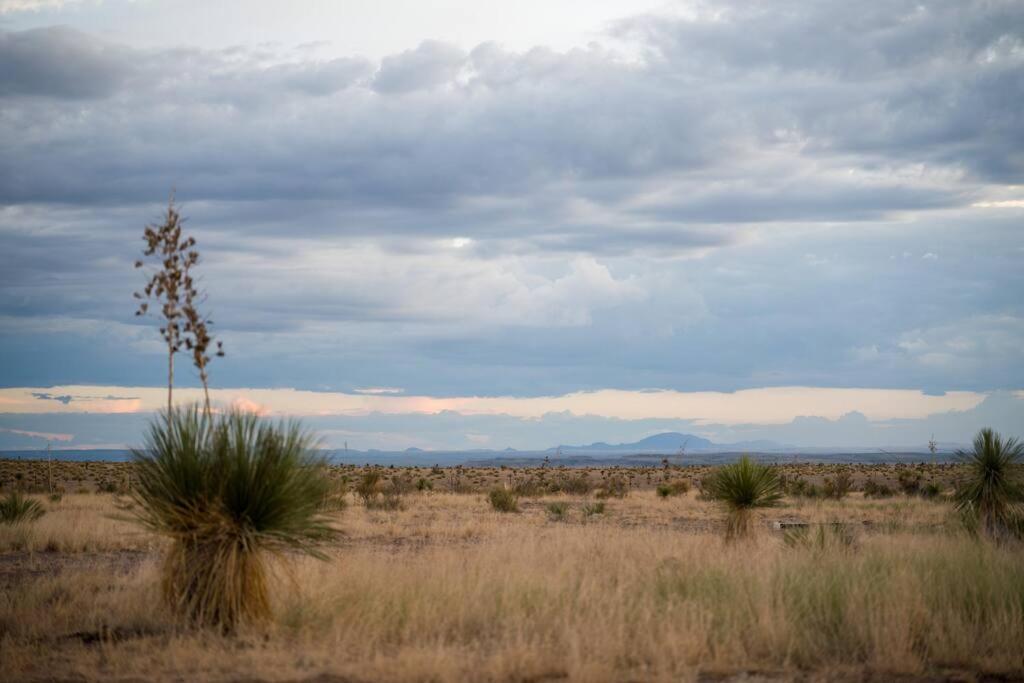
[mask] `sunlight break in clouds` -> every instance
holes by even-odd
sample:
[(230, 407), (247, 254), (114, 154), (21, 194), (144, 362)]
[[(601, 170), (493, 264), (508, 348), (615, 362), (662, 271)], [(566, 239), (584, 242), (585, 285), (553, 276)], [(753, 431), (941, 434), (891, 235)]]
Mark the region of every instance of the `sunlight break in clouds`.
[[(914, 419), (945, 412), (970, 410), (980, 404), (986, 395), (978, 392), (948, 392), (942, 395), (928, 395), (916, 390), (901, 390), (795, 387), (776, 387), (727, 392), (704, 392), (599, 390), (548, 397), (455, 397), (405, 396), (251, 388), (210, 390), (212, 400), (222, 405), (257, 407), (266, 414), (309, 416), (387, 414), (436, 414), (447, 410), (466, 415), (503, 415), (532, 419), (559, 412), (631, 420), (648, 418), (693, 420), (698, 424), (781, 424), (802, 416), (836, 419), (855, 410), (871, 420)], [(39, 400), (35, 395), (43, 392), (34, 388), (0, 389), (0, 404), (7, 413), (97, 413), (159, 410), (167, 398), (163, 388), (125, 387), (117, 390), (133, 392), (141, 397), (132, 401), (89, 401), (91, 395), (109, 395), (110, 387), (69, 386), (48, 388), (50, 392), (72, 394), (89, 400), (82, 405)], [(201, 400), (200, 389), (179, 389), (174, 393), (178, 402), (192, 402)]]

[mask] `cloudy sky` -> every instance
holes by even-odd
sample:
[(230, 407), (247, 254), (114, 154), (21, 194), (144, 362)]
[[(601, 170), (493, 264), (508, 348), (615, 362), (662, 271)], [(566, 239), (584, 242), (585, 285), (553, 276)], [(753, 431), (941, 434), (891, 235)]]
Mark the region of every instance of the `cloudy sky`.
[[(172, 187), (203, 253), (203, 287), (227, 355), (211, 367), (216, 400), (306, 418), (332, 444), (359, 448), (532, 448), (595, 440), (628, 441), (671, 428), (723, 442), (757, 438), (804, 446), (917, 446), (930, 438), (965, 443), (980, 425), (1024, 433), (1024, 2), (660, 2), (588, 1), (359, 2), (0, 0), (0, 448), (132, 444), (160, 398), (166, 370), (156, 320), (134, 318), (132, 294), (144, 277), (132, 268), (145, 224), (158, 220)], [(183, 370), (182, 387), (197, 387), (195, 374)]]

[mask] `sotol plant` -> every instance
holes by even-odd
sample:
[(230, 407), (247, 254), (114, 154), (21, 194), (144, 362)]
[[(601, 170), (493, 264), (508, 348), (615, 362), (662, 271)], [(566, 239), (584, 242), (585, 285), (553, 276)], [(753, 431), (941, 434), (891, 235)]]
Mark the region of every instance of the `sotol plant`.
[(745, 455), (738, 462), (718, 468), (706, 483), (705, 489), (711, 498), (724, 503), (728, 511), (726, 539), (731, 540), (749, 536), (752, 530), (753, 512), (756, 508), (776, 506), (782, 498), (782, 489), (779, 477), (774, 467), (758, 464)]
[(231, 630), (241, 621), (261, 621), (270, 615), (268, 560), (289, 550), (320, 556), (319, 545), (337, 534), (321, 511), (321, 503), (331, 490), (318, 458), (313, 455), (311, 438), (296, 425), (274, 425), (251, 413), (234, 412), (214, 416), (193, 405), (168, 412), (151, 425), (144, 449), (133, 452), (139, 483), (133, 492), (134, 512), (146, 527), (171, 539), (171, 548), (164, 561), (161, 578), (163, 596), (172, 609), (192, 623)]
[(4, 499), (0, 500), (0, 524), (12, 524), (35, 521), (45, 514), (45, 510), (39, 502), (25, 496), (20, 491), (11, 491)]
[(955, 499), (957, 509), (977, 523), (981, 530), (990, 536), (998, 539), (1020, 531), (1024, 520), (1024, 510), (1021, 504), (1024, 500), (1024, 444), (1013, 438), (1004, 439), (996, 432), (989, 428), (983, 428), (975, 437), (972, 452), (957, 451), (957, 456), (969, 466), (967, 479), (958, 489)]

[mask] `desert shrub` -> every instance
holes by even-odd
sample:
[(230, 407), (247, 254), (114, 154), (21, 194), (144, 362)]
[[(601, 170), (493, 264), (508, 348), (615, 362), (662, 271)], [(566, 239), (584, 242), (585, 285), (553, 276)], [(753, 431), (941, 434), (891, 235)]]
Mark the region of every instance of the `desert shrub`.
[(161, 590), (168, 605), (188, 622), (230, 630), (243, 620), (258, 621), (270, 616), (267, 555), (283, 556), (286, 551), (320, 556), (317, 546), (337, 535), (319, 509), (329, 487), (318, 458), (313, 455), (311, 438), (295, 424), (274, 425), (250, 413), (232, 412), (219, 416), (203, 414), (194, 406), (168, 411), (150, 425), (144, 449), (133, 451), (138, 481), (132, 493), (137, 520), (153, 531), (169, 538), (172, 542), (161, 569)]
[(725, 505), (728, 511), (726, 538), (730, 540), (748, 536), (752, 531), (753, 510), (760, 507), (770, 507), (778, 504), (782, 496), (781, 488), (776, 469), (771, 466), (756, 463), (747, 456), (743, 456), (737, 463), (721, 466), (711, 477), (707, 483), (707, 488), (712, 497)]
[(574, 476), (559, 476), (555, 483), (557, 490), (552, 492), (563, 492), (572, 495), (587, 495), (592, 489), (592, 485), (585, 473), (582, 473)]
[(918, 495), (922, 486), (922, 476), (920, 473), (908, 470), (899, 470), (897, 477), (897, 482), (900, 489), (905, 495)]
[(986, 428), (979, 431), (975, 438), (972, 452), (957, 451), (957, 456), (968, 466), (968, 475), (955, 494), (956, 507), (961, 513), (974, 521), (980, 531), (996, 539), (1012, 536), (1020, 537), (1024, 522), (1024, 511), (1021, 504), (1024, 500), (1024, 463), (1024, 444), (1013, 438), (1004, 440), (996, 431)]
[(433, 484), (427, 479), (422, 477), (417, 480), (416, 489), (422, 492), (434, 489), (433, 488)]
[(540, 496), (546, 490), (540, 481), (532, 477), (528, 477), (517, 480), (512, 486), (511, 489), (515, 495), (523, 497), (533, 497)]
[(512, 512), (518, 512), (518, 497), (511, 491), (501, 487), (491, 489), (488, 496), (490, 504), (494, 510), (505, 513)]
[(553, 521), (563, 521), (566, 517), (569, 507), (567, 503), (563, 502), (551, 502), (546, 507), (549, 519)]
[(864, 489), (864, 493), (865, 497), (874, 498), (887, 498), (893, 496), (894, 492), (887, 484), (875, 481), (874, 479), (869, 479), (865, 482)]
[(416, 490), (416, 484), (410, 474), (404, 474), (402, 475), (393, 475), (390, 480), (392, 491), (397, 494), (402, 495), (410, 493), (414, 490)]
[(371, 470), (362, 474), (355, 488), (356, 493), (367, 507), (370, 507), (370, 502), (382, 492), (383, 486), (382, 477), (379, 471)]
[(684, 494), (688, 492), (690, 488), (689, 482), (685, 480), (674, 480), (674, 481), (662, 483), (657, 486), (656, 491), (657, 495), (662, 498), (666, 498)]
[(39, 502), (25, 496), (19, 491), (12, 491), (0, 500), (0, 524), (12, 525), (17, 523), (34, 521), (45, 515), (45, 510)]
[(844, 498), (849, 493), (852, 488), (852, 477), (846, 471), (841, 471), (833, 477), (829, 477), (825, 479), (822, 492), (825, 497), (837, 500)]
[(941, 488), (935, 482), (931, 482), (921, 488), (920, 493), (921, 497), (927, 499), (934, 499), (939, 497), (941, 493)]
[(780, 477), (780, 487), (782, 491), (794, 497), (810, 498), (812, 499), (821, 498), (825, 493), (823, 489), (818, 487), (812, 483), (801, 477), (798, 476), (793, 479), (784, 482)]
[(596, 492), (596, 496), (600, 499), (613, 498), (623, 498), (628, 494), (629, 488), (629, 483), (623, 476), (614, 475), (603, 482), (602, 487)]
[(598, 502), (583, 504), (582, 511), (584, 518), (588, 518), (597, 515), (603, 515), (606, 511), (606, 503), (603, 501), (596, 501)]

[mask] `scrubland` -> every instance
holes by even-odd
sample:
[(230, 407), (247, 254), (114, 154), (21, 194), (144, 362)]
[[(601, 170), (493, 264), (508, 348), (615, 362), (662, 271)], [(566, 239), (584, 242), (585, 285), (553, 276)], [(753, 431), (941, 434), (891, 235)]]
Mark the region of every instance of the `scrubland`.
[[(1024, 549), (1016, 543), (995, 544), (965, 533), (945, 496), (957, 471), (938, 466), (923, 470), (922, 482), (936, 482), (939, 494), (865, 498), (862, 485), (872, 478), (898, 488), (897, 470), (852, 468), (855, 490), (840, 498), (790, 494), (779, 508), (758, 511), (757, 532), (747, 542), (725, 543), (723, 509), (699, 495), (700, 470), (687, 468), (585, 473), (593, 488), (585, 493), (547, 492), (543, 486), (522, 488), (516, 512), (498, 513), (488, 501), (487, 486), (515, 487), (538, 472), (385, 470), (405, 483), (392, 510), (368, 507), (340, 482), (362, 470), (336, 470), (340, 497), (332, 514), (341, 535), (323, 560), (298, 556), (275, 565), (273, 620), (228, 636), (179, 624), (159, 599), (157, 564), (164, 545), (131, 521), (128, 499), (109, 493), (66, 493), (58, 501), (39, 494), (48, 512), (32, 524), (0, 525), (0, 659), (6, 680), (267, 680), (437, 681), (784, 680), (1013, 680), (1024, 676)], [(602, 499), (603, 513), (594, 511), (606, 479), (631, 475), (636, 485)], [(664, 480), (693, 482), (687, 491), (659, 497), (655, 487)], [(822, 482), (836, 472), (807, 465), (806, 480)], [(809, 525), (775, 530), (772, 522)], [(487, 479), (470, 487), (456, 479)]]

